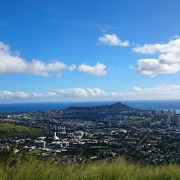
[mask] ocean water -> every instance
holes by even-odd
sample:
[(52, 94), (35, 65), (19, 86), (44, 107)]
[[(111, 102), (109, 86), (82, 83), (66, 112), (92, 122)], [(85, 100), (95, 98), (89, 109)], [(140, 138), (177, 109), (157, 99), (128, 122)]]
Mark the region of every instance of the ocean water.
[(0, 112), (30, 112), (43, 111), (54, 110), (65, 109), (71, 106), (82, 107), (97, 106), (107, 104), (112, 104), (115, 102), (50, 102), (46, 103), (44, 102), (42, 103), (18, 103), (4, 104), (0, 104)]
[(177, 113), (180, 113), (180, 100), (170, 100), (154, 101), (147, 101), (143, 100), (145, 101), (124, 101), (122, 102), (131, 107), (142, 109), (151, 110), (159, 109), (163, 110), (167, 110), (171, 109), (176, 110)]
[[(118, 102), (112, 101), (105, 101), (101, 102), (68, 102), (42, 103), (20, 103), (4, 104), (0, 104), (0, 112), (28, 112), (43, 111), (54, 110), (65, 109), (71, 106), (82, 107), (95, 106), (108, 104), (112, 104)], [(151, 109), (149, 110), (156, 109), (161, 109), (166, 110), (171, 109), (175, 109), (177, 113), (180, 113), (180, 100), (175, 101), (171, 101), (167, 100), (169, 101), (123, 101), (121, 102), (131, 107), (142, 109)]]

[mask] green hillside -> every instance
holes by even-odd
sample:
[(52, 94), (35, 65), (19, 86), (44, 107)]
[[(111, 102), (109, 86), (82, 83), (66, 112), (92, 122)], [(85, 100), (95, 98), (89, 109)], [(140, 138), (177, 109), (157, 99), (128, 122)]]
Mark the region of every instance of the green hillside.
[(12, 124), (8, 123), (2, 123), (4, 124), (0, 124), (0, 137), (25, 137), (23, 138), (28, 137), (36, 137), (41, 136), (46, 134), (46, 131), (43, 129), (30, 127), (19, 125)]
[(35, 159), (19, 161), (14, 165), (6, 165), (0, 164), (0, 179), (3, 180), (62, 180), (155, 180), (180, 180), (180, 166), (176, 165), (171, 165), (155, 167), (143, 167), (138, 165), (130, 164), (121, 158), (118, 158), (115, 162), (109, 163), (105, 161), (101, 161), (84, 165), (66, 165), (68, 166), (62, 165), (63, 166), (53, 164), (49, 162), (35, 160)]

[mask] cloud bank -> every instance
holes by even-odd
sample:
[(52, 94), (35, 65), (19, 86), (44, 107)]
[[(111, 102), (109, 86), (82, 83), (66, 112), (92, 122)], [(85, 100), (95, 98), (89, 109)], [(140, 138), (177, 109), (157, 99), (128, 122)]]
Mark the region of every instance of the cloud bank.
[(0, 91), (0, 101), (2, 102), (11, 100), (15, 100), (32, 101), (49, 101), (70, 101), (74, 100), (78, 101), (85, 100), (153, 100), (176, 99), (174, 100), (180, 99), (180, 85), (159, 85), (161, 86), (156, 86), (148, 88), (143, 88), (136, 86), (132, 87), (132, 91), (126, 92), (111, 92), (107, 91), (97, 88), (62, 88), (51, 91), (45, 92), (34, 92), (29, 94), (25, 92)]
[(0, 74), (5, 73), (25, 73), (34, 75), (39, 76), (53, 76), (60, 77), (62, 71), (79, 71), (85, 73), (91, 74), (97, 76), (102, 76), (106, 74), (106, 67), (104, 64), (98, 63), (96, 65), (92, 66), (86, 64), (76, 65), (67, 65), (62, 62), (57, 60), (47, 63), (41, 60), (34, 59), (30, 62), (22, 58), (19, 54), (11, 52), (9, 45), (7, 45), (2, 42), (0, 42)]

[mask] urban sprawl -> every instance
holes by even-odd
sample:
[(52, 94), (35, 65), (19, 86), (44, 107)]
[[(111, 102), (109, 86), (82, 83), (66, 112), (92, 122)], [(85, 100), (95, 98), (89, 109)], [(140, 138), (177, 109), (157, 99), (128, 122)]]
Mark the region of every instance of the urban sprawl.
[(115, 103), (117, 104), (89, 107), (73, 107), (63, 110), (52, 110), (44, 112), (8, 113), (0, 113), (0, 123), (7, 123), (39, 128), (44, 130), (46, 133), (36, 138), (30, 137), (21, 138), (19, 137), (0, 137), (0, 149), (7, 149), (14, 145), (16, 145), (15, 153), (18, 154), (24, 152), (34, 152), (39, 159), (48, 158), (55, 163), (82, 163), (106, 158), (110, 160), (120, 156), (122, 156), (131, 161), (138, 161), (139, 163), (156, 165), (161, 164), (175, 163), (180, 164), (180, 115), (174, 110), (142, 110), (129, 107), (121, 103)]

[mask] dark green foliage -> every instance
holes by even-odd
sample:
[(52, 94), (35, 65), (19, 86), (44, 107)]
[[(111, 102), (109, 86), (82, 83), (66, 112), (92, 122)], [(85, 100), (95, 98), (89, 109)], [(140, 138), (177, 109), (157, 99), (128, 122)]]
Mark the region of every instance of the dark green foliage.
[(46, 131), (43, 129), (30, 127), (19, 125), (12, 124), (8, 123), (2, 123), (4, 124), (0, 124), (0, 137), (3, 138), (15, 137), (22, 138), (30, 137), (34, 138), (40, 136), (46, 135)]

